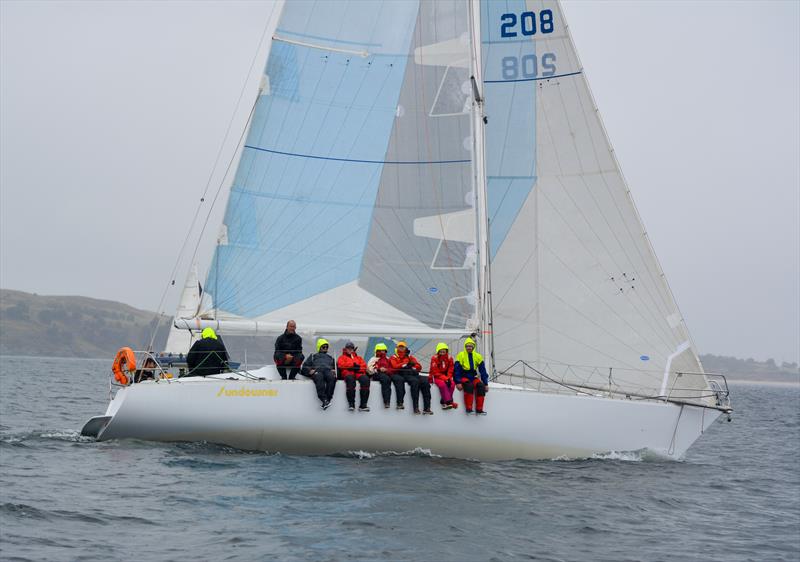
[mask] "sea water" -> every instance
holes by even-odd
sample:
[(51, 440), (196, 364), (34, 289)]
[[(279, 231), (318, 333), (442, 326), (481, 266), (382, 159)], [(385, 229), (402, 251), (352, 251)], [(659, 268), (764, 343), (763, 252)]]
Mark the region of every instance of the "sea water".
[(481, 462), (432, 457), (422, 452), (376, 456), (358, 452), (340, 456), (308, 457), (246, 452), (209, 444), (162, 444), (128, 440), (97, 443), (79, 435), (86, 419), (104, 413), (108, 402), (108, 360), (0, 357), (0, 558), (19, 560), (442, 560), (800, 560), (800, 387), (732, 386), (735, 413), (731, 424), (722, 417), (697, 441), (683, 461), (669, 461), (638, 453), (613, 453), (599, 458), (576, 460)]

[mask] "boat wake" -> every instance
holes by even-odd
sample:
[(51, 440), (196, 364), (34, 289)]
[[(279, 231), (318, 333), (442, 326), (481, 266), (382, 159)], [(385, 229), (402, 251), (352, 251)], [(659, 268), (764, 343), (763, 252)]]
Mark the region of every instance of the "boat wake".
[(556, 462), (569, 462), (593, 460), (629, 462), (660, 462), (667, 461), (674, 462), (674, 460), (664, 455), (661, 455), (654, 451), (645, 448), (631, 451), (612, 451), (601, 453), (596, 453), (587, 457), (573, 457), (562, 455), (549, 460)]
[(439, 458), (443, 456), (435, 454), (429, 449), (427, 449), (418, 447), (412, 450), (400, 452), (394, 451), (367, 452), (362, 450), (352, 451), (334, 456), (342, 456), (361, 459), (370, 459), (384, 457), (416, 457)]
[(9, 445), (11, 446), (20, 445), (24, 446), (25, 442), (46, 441), (62, 441), (78, 443), (93, 443), (97, 441), (91, 437), (82, 436), (79, 431), (71, 430), (48, 430), (40, 430), (0, 435), (0, 445)]

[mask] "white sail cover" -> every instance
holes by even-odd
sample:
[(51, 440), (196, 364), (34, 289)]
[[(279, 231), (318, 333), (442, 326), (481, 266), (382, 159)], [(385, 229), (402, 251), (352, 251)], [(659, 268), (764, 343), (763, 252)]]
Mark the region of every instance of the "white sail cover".
[(292, 317), (308, 332), (334, 328), (341, 332), (402, 336), (408, 333), (464, 332), (476, 324), (475, 221), (471, 158), (468, 17), (466, 0), (286, 2), (272, 42), (263, 84), (230, 195), (220, 239), (204, 290), (213, 297), (214, 318), (240, 321), (239, 325), (282, 326)]
[[(490, 221), (495, 357), (497, 371), (503, 371), (521, 359), (550, 376), (571, 383), (647, 395), (697, 398), (707, 388), (704, 376), (675, 375), (679, 372), (703, 372), (690, 337), (646, 235), (606, 135), (557, 1), (492, 0), (481, 2), (481, 31), (483, 80), (488, 120), (486, 131), (486, 162)], [(523, 371), (519, 363), (510, 372)]]

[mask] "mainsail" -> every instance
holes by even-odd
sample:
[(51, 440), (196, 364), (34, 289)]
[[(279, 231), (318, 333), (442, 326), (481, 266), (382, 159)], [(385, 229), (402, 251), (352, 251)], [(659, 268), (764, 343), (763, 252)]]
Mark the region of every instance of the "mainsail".
[(287, 2), (272, 41), (261, 92), (231, 192), (220, 238), (206, 284), (217, 319), (249, 319), (261, 326), (282, 326), (288, 318), (296, 318), (306, 330), (388, 335), (464, 332), (476, 324), (474, 190), (472, 186), (470, 149), (468, 20), (464, 0), (389, 2)]
[(557, 0), (388, 0), (337, 2), (287, 2), (274, 34), (260, 93), (230, 195), (222, 230), (204, 290), (214, 303), (202, 314), (248, 332), (281, 329), (288, 318), (295, 318), (307, 332), (346, 333), (377, 336), (453, 337), (484, 328), (482, 343), (497, 372), (512, 375), (530, 367), (562, 382), (640, 396), (697, 399), (708, 390), (701, 366), (686, 327), (649, 242), (601, 122)]

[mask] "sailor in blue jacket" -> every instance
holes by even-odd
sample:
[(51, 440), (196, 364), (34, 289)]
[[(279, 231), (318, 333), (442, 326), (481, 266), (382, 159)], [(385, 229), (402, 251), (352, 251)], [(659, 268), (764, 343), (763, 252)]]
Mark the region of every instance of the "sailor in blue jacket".
[(456, 356), (454, 368), (454, 378), (458, 389), (464, 392), (465, 409), (467, 414), (473, 414), (473, 396), (475, 399), (475, 413), (479, 415), (486, 415), (484, 408), (485, 395), (488, 390), (488, 376), (482, 356), (475, 351), (475, 341), (471, 338), (466, 338), (464, 345), (464, 350)]

